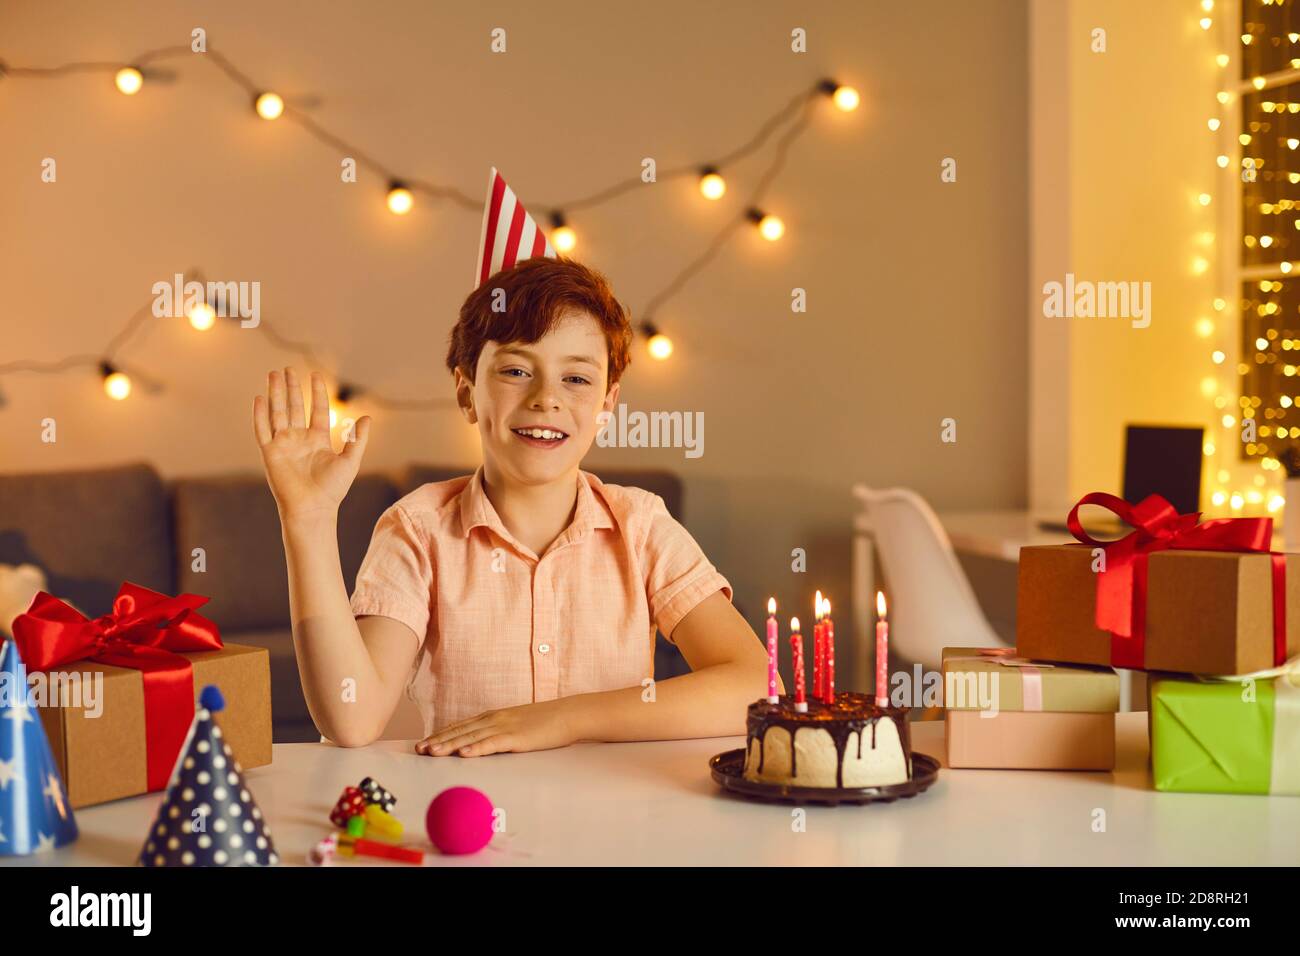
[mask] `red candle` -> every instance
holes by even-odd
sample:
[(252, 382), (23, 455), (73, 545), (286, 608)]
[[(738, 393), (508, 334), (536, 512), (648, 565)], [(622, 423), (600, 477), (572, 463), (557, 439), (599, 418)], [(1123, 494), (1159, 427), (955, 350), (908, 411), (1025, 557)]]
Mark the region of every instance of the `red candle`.
[(824, 619), (824, 635), (823, 639), (825, 659), (824, 679), (825, 683), (825, 701), (833, 704), (835, 697), (835, 670), (833, 621), (831, 617), (831, 603), (828, 597), (823, 603)]
[(772, 704), (779, 704), (778, 683), (777, 677), (778, 631), (778, 625), (775, 617), (776, 603), (774, 598), (769, 598), (768, 605), (767, 632), (766, 630), (768, 658), (768, 701)]
[(823, 630), (821, 621), (822, 607), (822, 595), (819, 589), (815, 595), (814, 630), (813, 692), (813, 699), (819, 700), (823, 699), (823, 661), (824, 651)]
[(888, 635), (887, 606), (883, 592), (878, 591), (876, 600), (878, 617), (876, 629), (876, 705), (880, 707), (888, 707), (888, 695), (887, 691), (888, 675)]
[(806, 712), (807, 708), (802, 637), (800, 631), (798, 618), (794, 616), (791, 620), (791, 639), (793, 658), (795, 693), (795, 711)]

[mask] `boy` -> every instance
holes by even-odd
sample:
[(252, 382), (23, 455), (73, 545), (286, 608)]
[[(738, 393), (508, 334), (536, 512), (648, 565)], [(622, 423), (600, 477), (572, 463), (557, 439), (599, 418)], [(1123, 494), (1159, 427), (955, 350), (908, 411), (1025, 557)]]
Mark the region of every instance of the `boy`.
[[(293, 369), (269, 373), (268, 396), (254, 398), (254, 429), (281, 519), (288, 569), (293, 639), (307, 703), (320, 732), (343, 747), (364, 746), (380, 737), (404, 690), (419, 704), (427, 736), (415, 745), (419, 754), (468, 756), (559, 747), (581, 739), (615, 741), (743, 734), (747, 707), (766, 687), (766, 653), (758, 638), (730, 603), (731, 588), (655, 494), (605, 484), (579, 468), (599, 429), (598, 415), (614, 410), (633, 335), (627, 316), (601, 275), (571, 260), (542, 257), (524, 260), (479, 286), (463, 304), (447, 355), (460, 411), (479, 430), (483, 463), (472, 477), (424, 485), (389, 508), (378, 522), (350, 602), (342, 576), (336, 534), (337, 509), (360, 466), (372, 424), (366, 415), (340, 454), (332, 452), (324, 379), (312, 373), (310, 419)], [(656, 625), (683, 653), (693, 672), (651, 686)], [(356, 691), (345, 699), (341, 689), (350, 678)]]

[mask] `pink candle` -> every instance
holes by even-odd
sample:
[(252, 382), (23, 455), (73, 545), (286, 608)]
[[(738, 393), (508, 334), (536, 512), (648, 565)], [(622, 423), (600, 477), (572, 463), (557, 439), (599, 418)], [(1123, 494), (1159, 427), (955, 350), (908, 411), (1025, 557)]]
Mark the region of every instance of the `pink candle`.
[(835, 697), (835, 670), (833, 621), (831, 617), (831, 603), (828, 598), (823, 601), (824, 621), (824, 635), (823, 639), (825, 659), (824, 677), (825, 687), (825, 701), (833, 704)]
[(799, 628), (799, 621), (796, 617), (791, 619), (791, 642), (792, 646), (795, 690), (795, 711), (806, 712), (807, 708), (802, 637)]
[(876, 600), (878, 617), (876, 629), (876, 705), (880, 707), (888, 707), (888, 695), (887, 691), (888, 677), (888, 622), (886, 617), (887, 609), (885, 598), (882, 592), (878, 591)]
[(822, 606), (822, 596), (819, 590), (815, 593), (814, 634), (813, 689), (813, 699), (821, 701), (823, 694), (823, 656), (824, 652), (823, 631), (821, 622)]
[(775, 617), (776, 603), (774, 598), (769, 598), (768, 605), (767, 632), (766, 630), (768, 657), (768, 703), (775, 704), (779, 702), (777, 673), (778, 635), (778, 625)]

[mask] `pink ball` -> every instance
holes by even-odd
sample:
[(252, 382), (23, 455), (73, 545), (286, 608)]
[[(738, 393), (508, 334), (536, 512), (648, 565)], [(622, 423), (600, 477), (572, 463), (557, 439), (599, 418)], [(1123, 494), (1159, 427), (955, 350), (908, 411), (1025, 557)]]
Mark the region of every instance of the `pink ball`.
[(477, 852), (490, 842), (493, 832), (493, 805), (487, 796), (474, 788), (459, 786), (444, 790), (431, 801), (426, 816), (426, 829), (432, 844), (445, 854), (467, 854)]

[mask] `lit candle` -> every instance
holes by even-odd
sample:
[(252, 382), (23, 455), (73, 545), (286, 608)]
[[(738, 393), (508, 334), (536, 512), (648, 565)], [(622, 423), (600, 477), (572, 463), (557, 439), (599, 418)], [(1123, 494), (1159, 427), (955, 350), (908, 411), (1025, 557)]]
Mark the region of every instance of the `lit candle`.
[(799, 628), (799, 619), (795, 616), (791, 621), (791, 642), (792, 646), (795, 690), (795, 710), (799, 712), (806, 712), (807, 708), (802, 637)]
[(769, 598), (767, 606), (768, 611), (767, 626), (768, 674), (768, 702), (772, 704), (779, 704), (777, 672), (778, 634), (778, 625), (775, 617), (776, 603), (774, 598)]
[(823, 631), (821, 620), (822, 610), (822, 594), (818, 589), (815, 594), (814, 627), (813, 695), (813, 699), (821, 700), (823, 696), (823, 656), (824, 652)]
[(823, 603), (824, 621), (825, 683), (825, 700), (828, 704), (834, 702), (835, 696), (835, 670), (833, 621), (831, 617), (831, 603), (828, 597)]
[(878, 591), (876, 600), (878, 619), (876, 629), (876, 706), (883, 707), (888, 706), (887, 682), (888, 674), (888, 635), (887, 606), (883, 592)]

